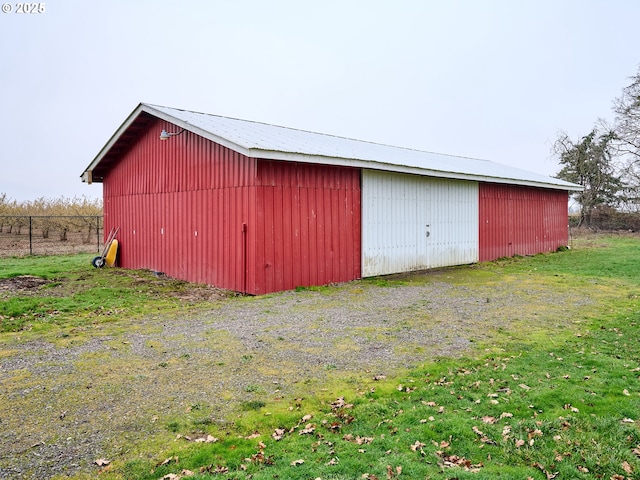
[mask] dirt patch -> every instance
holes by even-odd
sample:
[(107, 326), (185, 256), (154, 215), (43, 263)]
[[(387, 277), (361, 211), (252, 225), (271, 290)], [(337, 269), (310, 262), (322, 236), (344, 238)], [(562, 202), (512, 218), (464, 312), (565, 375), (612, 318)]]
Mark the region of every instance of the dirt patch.
[(0, 279), (0, 291), (17, 292), (29, 291), (50, 283), (50, 281), (40, 277), (27, 275), (23, 275), (4, 279)]
[(144, 285), (152, 289), (162, 290), (162, 295), (167, 295), (178, 298), (188, 303), (207, 302), (214, 302), (237, 295), (235, 293), (206, 284), (195, 284), (173, 278), (158, 272), (151, 272), (153, 276), (151, 281), (148, 277), (137, 276), (134, 271), (123, 269), (115, 269), (112, 274), (130, 277), (134, 280), (134, 284)]

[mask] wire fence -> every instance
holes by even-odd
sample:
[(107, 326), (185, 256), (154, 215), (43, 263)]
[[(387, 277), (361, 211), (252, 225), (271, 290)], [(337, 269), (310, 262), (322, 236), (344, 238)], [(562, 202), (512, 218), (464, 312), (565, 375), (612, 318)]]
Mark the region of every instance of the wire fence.
[(12, 216), (0, 216), (0, 257), (35, 255), (51, 255), (100, 252), (103, 246), (103, 221), (102, 216), (71, 216), (67, 215), (55, 216), (30, 216), (14, 215)]

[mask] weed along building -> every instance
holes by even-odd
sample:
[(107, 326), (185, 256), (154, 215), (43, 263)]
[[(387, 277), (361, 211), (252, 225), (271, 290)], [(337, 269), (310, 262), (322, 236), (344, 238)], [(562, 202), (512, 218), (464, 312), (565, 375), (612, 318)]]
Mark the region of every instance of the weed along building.
[(568, 244), (568, 194), (580, 186), (487, 161), (436, 154), (142, 103), (130, 114), (82, 174), (82, 181), (103, 183), (105, 232), (119, 226), (119, 265), (126, 268), (158, 270), (174, 277), (246, 293), (259, 294), (307, 286), (347, 281), (364, 277), (491, 260), (501, 257), (551, 251)]

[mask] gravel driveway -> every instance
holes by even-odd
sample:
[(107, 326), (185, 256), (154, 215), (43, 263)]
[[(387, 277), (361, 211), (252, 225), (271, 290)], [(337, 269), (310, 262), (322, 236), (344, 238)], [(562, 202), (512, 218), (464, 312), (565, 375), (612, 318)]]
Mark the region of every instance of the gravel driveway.
[(317, 291), (287, 292), (259, 297), (235, 297), (212, 302), (210, 310), (190, 317), (154, 318), (106, 324), (78, 332), (78, 339), (64, 338), (64, 346), (42, 341), (0, 343), (0, 478), (46, 479), (55, 475), (96, 474), (97, 466), (92, 463), (99, 458), (132, 457), (136, 444), (152, 435), (170, 435), (166, 425), (172, 418), (206, 416), (208, 422), (224, 427), (243, 401), (281, 397), (319, 390), (328, 376), (365, 377), (381, 374), (388, 375), (437, 357), (469, 354), (476, 345), (487, 345), (496, 331), (507, 332), (518, 342), (518, 326), (525, 322), (542, 330), (562, 325), (582, 306), (531, 278), (507, 283), (488, 280), (478, 284), (460, 282), (460, 274), (454, 284), (447, 270), (422, 274), (419, 281), (400, 286), (380, 286), (372, 282), (355, 282)]

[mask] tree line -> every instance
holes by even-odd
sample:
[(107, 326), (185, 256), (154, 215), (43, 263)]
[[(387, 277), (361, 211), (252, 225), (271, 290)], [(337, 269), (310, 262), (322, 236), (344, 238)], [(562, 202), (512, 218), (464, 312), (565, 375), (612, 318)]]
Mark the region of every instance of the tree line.
[(579, 227), (640, 230), (640, 66), (638, 72), (630, 78), (630, 83), (613, 102), (614, 119), (612, 125), (599, 118), (590, 132), (578, 139), (572, 139), (565, 132), (560, 132), (553, 146), (553, 154), (559, 161), (561, 169), (555, 177), (581, 185), (585, 189), (573, 196), (580, 207)]
[(89, 237), (101, 226), (101, 218), (103, 214), (102, 200), (84, 196), (71, 198), (63, 197), (48, 199), (43, 197), (33, 200), (19, 202), (8, 197), (6, 193), (0, 193), (0, 233), (14, 234), (18, 235), (22, 233), (24, 228), (29, 226), (29, 217), (32, 217), (31, 222), (32, 228), (37, 229), (39, 234), (44, 238), (49, 238), (50, 232), (56, 232), (61, 240), (66, 240), (68, 231), (85, 231)]

